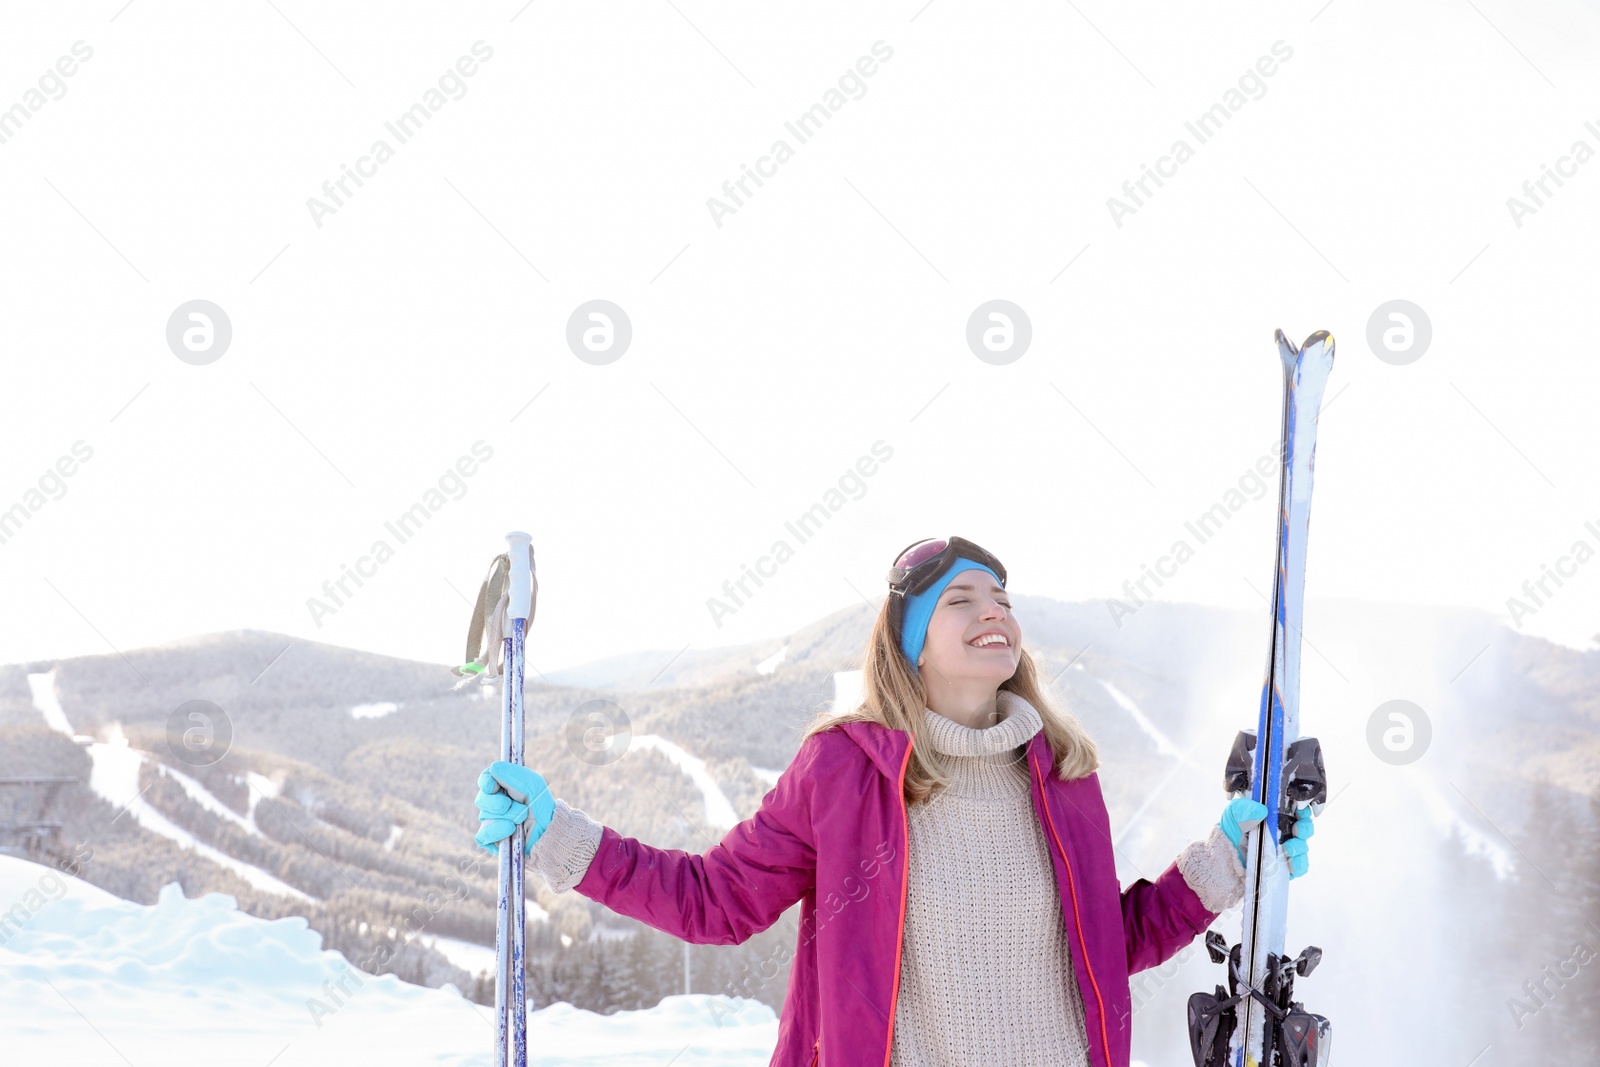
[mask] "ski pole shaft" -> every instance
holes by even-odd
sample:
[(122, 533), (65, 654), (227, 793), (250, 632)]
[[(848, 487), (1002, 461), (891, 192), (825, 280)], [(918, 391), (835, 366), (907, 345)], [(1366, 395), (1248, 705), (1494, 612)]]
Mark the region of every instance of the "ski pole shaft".
[[(509, 963), (511, 984), (508, 1007), (511, 1017), (511, 1038), (510, 1067), (526, 1067), (525, 932), (525, 854), (528, 830), (526, 819), (508, 840), (514, 844), (511, 850), (511, 887), (510, 934), (512, 949)], [(506, 660), (510, 667), (506, 682), (511, 695), (512, 715), (511, 762), (521, 765), (524, 761), (525, 721), (523, 694), (526, 618), (512, 619), (513, 636), (509, 639)], [(530, 807), (529, 819), (534, 818), (531, 808), (536, 798), (530, 796), (526, 799)]]
[[(505, 626), (502, 735), (503, 759), (520, 766), (524, 761), (525, 731), (524, 680), (527, 625), (533, 610), (531, 536), (516, 530), (505, 535), (508, 544), (507, 603)], [(503, 889), (507, 906), (502, 909), (508, 946), (501, 976), (508, 983), (496, 999), (505, 1003), (500, 1027), (506, 1032), (500, 1048), (508, 1067), (526, 1067), (525, 910), (525, 853), (528, 831), (525, 821), (502, 843)], [(530, 808), (536, 798), (527, 797)]]
[[(512, 954), (510, 922), (512, 895), (512, 860), (515, 837), (514, 833), (511, 838), (502, 839), (498, 848), (498, 884), (496, 941), (497, 965), (495, 986), (497, 1019), (495, 1061), (496, 1067), (508, 1067), (510, 1047), (509, 1020), (510, 965)], [(511, 757), (511, 706), (508, 679), (502, 675), (500, 759), (509, 762)]]

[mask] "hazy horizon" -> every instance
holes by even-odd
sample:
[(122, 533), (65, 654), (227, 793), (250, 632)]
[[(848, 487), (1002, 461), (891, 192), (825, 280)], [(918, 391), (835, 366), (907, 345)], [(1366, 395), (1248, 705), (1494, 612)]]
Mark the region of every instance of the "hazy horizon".
[[(458, 664), (448, 658), (408, 656), (390, 649), (366, 647), (318, 637), (305, 637), (259, 626), (245, 626), (176, 635), (142, 645), (116, 650), (102, 648), (0, 660), (0, 666), (11, 666), (174, 646), (208, 637), (230, 633), (272, 634), (298, 640), (308, 640), (338, 648), (451, 667)], [(540, 649), (541, 620), (538, 616), (530, 633), (530, 653), (538, 660), (540, 670), (549, 675), (623, 657), (662, 653), (673, 656), (689, 650), (718, 651), (763, 644), (792, 636), (796, 631), (850, 607), (847, 603), (787, 630), (718, 644), (695, 645), (677, 649), (661, 647), (619, 647), (565, 663), (539, 659)], [(1307, 632), (1313, 636), (1318, 605), (1453, 611), (1486, 616), (1511, 629), (1503, 616), (1469, 605), (1404, 601), (1371, 601), (1353, 597), (1308, 597), (1307, 602)], [(1250, 615), (1252, 610), (1239, 606), (1226, 606), (1178, 600), (1160, 600), (1162, 606), (1201, 608)], [(1588, 642), (1588, 647), (1570, 644), (1553, 637), (1544, 638), (1555, 644), (1581, 652), (1595, 651), (1595, 641)], [(1261, 610), (1262, 646), (1265, 650), (1270, 626), (1268, 612)], [(1103, 602), (1095, 600), (1065, 600), (1047, 597), (1060, 603), (1092, 605)], [(1019, 614), (1024, 624), (1024, 647), (1028, 642), (1025, 610)], [(463, 617), (460, 643), (464, 646), (466, 621)], [(1137, 626), (1136, 618), (1124, 627)]]

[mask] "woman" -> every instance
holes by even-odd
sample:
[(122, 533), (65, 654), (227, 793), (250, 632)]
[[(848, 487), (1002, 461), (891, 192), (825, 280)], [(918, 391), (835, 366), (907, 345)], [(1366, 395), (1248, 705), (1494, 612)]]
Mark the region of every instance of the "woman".
[[(568, 889), (692, 943), (738, 944), (773, 924), (788, 907), (801, 902), (800, 931), (773, 1066), (925, 1067), (982, 1064), (1126, 1067), (1131, 1043), (1129, 974), (1165, 962), (1243, 896), (1241, 832), (1267, 815), (1263, 806), (1243, 797), (1232, 800), (1205, 842), (1190, 843), (1158, 878), (1119, 889), (1094, 743), (1072, 717), (1053, 709), (1039, 685), (1005, 586), (1006, 570), (992, 554), (961, 538), (919, 541), (897, 557), (865, 657), (863, 704), (851, 713), (821, 717), (807, 729), (796, 755), (758, 810), (704, 855), (657, 849), (603, 826), (551, 796), (543, 778), (528, 769), (497, 761), (479, 777), (480, 844), (490, 849), (529, 814), (500, 789), (502, 782), (534, 799), (529, 857), (557, 892)], [(1284, 846), (1294, 877), (1305, 871), (1309, 811)]]

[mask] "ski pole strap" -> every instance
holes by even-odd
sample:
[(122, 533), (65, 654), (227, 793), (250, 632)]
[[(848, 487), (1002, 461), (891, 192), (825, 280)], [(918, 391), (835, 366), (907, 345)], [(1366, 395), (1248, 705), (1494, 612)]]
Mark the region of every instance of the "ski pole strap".
[(501, 675), (504, 612), (508, 589), (509, 559), (508, 553), (501, 553), (492, 560), (488, 573), (480, 586), (469, 625), (465, 650), (466, 662), (452, 669), (452, 674), (462, 679), (457, 688), (475, 678), (495, 678)]

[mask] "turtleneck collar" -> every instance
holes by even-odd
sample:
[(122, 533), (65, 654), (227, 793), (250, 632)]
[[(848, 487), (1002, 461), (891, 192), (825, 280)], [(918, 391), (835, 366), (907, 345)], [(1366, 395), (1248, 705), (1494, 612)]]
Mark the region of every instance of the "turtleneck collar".
[(1029, 741), (1042, 730), (1043, 724), (1040, 714), (1027, 700), (1008, 690), (998, 690), (997, 695), (997, 710), (1002, 717), (997, 723), (983, 728), (970, 728), (926, 707), (924, 720), (927, 738), (939, 753), (950, 756), (1006, 756)]

